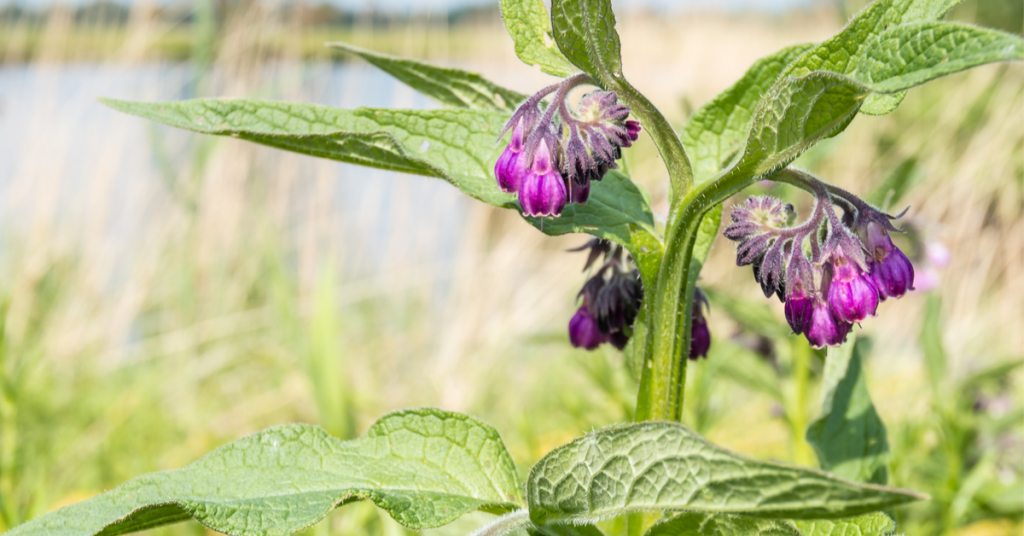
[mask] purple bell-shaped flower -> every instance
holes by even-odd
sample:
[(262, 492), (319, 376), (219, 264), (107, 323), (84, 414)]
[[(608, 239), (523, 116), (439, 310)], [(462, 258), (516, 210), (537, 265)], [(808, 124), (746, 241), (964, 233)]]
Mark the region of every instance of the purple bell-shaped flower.
[(500, 189), (507, 193), (516, 193), (520, 189), (522, 182), (529, 170), (523, 143), (524, 139), (524, 119), (520, 118), (513, 129), (510, 142), (498, 159), (495, 166), (495, 176)]
[(529, 172), (523, 180), (518, 193), (519, 200), (525, 214), (531, 216), (559, 216), (567, 201), (567, 191), (565, 182), (555, 165), (546, 140), (542, 140), (536, 149)]
[(891, 297), (898, 298), (902, 296), (909, 290), (914, 290), (914, 268), (910, 261), (902, 251), (894, 245), (886, 230), (876, 223), (871, 222), (867, 224), (865, 245), (869, 253), (868, 263), (870, 271), (869, 276), (881, 300)]
[(828, 289), (828, 301), (838, 318), (846, 322), (855, 323), (875, 314), (879, 299), (877, 290), (855, 261), (845, 254), (840, 246), (832, 255), (832, 265), (833, 271), (831, 283)]
[(813, 348), (820, 348), (826, 346), (836, 346), (843, 343), (853, 324), (844, 321), (836, 316), (829, 304), (823, 301), (816, 301), (812, 309), (810, 319), (803, 333)]
[(690, 338), (690, 345), (688, 357), (691, 361), (702, 357), (706, 358), (711, 345), (711, 336), (705, 316), (705, 309), (709, 307), (707, 297), (699, 287), (695, 289), (692, 311), (691, 329)]
[(588, 305), (585, 304), (580, 307), (572, 318), (569, 323), (569, 336), (572, 346), (589, 350), (594, 350), (601, 344), (609, 341), (608, 336), (600, 332), (597, 320), (591, 313)]

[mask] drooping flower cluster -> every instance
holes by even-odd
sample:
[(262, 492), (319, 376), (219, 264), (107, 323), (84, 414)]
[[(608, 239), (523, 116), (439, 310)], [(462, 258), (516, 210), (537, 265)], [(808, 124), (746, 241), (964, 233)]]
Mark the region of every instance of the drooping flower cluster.
[[(576, 110), (572, 111), (566, 101), (570, 89), (591, 80), (587, 75), (576, 75), (542, 90), (525, 101), (512, 115), (499, 137), (511, 130), (511, 140), (495, 164), (495, 177), (500, 188), (507, 193), (517, 193), (524, 214), (531, 216), (559, 216), (567, 203), (586, 203), (590, 192), (590, 181), (601, 180), (608, 170), (615, 168), (623, 147), (630, 147), (638, 138), (641, 128), (638, 122), (626, 119), (630, 112), (629, 107), (619, 103), (614, 92), (597, 90), (582, 97)], [(541, 109), (542, 99), (554, 92), (553, 100), (545, 110)]]
[[(602, 263), (584, 285), (578, 295), (582, 302), (569, 323), (569, 339), (574, 347), (594, 350), (604, 343), (610, 343), (620, 350), (624, 348), (633, 334), (633, 325), (643, 301), (643, 288), (639, 273), (623, 248), (608, 241), (594, 238), (582, 246), (569, 251), (589, 251), (584, 270), (589, 270), (600, 258)], [(706, 295), (697, 287), (694, 297), (689, 359), (706, 358), (711, 342), (711, 337), (704, 314), (708, 304)]]
[[(795, 182), (814, 192), (816, 203), (812, 216), (800, 225), (791, 225), (796, 216), (793, 206), (767, 196), (752, 197), (731, 212), (732, 223), (724, 232), (726, 237), (737, 242), (737, 265), (753, 265), (754, 276), (766, 297), (776, 294), (784, 303), (785, 316), (794, 333), (803, 334), (813, 347), (835, 346), (844, 342), (853, 324), (875, 315), (879, 302), (891, 297), (897, 299), (913, 288), (914, 269), (906, 255), (892, 243), (889, 232), (900, 232), (890, 222), (896, 218), (877, 210), (852, 194), (827, 185), (801, 172), (794, 172)], [(836, 205), (844, 211), (841, 219), (835, 212)]]

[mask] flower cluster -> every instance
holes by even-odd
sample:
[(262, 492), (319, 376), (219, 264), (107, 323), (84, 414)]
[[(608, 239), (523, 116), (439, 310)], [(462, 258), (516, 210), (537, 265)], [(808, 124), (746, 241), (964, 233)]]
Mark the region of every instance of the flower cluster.
[[(499, 137), (511, 130), (511, 140), (495, 164), (495, 177), (500, 188), (507, 193), (517, 193), (524, 214), (532, 216), (559, 216), (567, 203), (587, 203), (591, 181), (600, 180), (609, 169), (615, 168), (623, 147), (630, 147), (638, 138), (641, 128), (639, 123), (626, 119), (631, 110), (618, 102), (615, 92), (597, 90), (582, 97), (576, 110), (571, 110), (566, 100), (571, 89), (590, 80), (587, 75), (576, 75), (542, 90), (525, 101), (512, 115)], [(554, 92), (553, 101), (542, 111), (542, 99)]]
[[(891, 297), (897, 299), (913, 288), (914, 269), (906, 255), (892, 243), (889, 232), (900, 232), (890, 223), (895, 217), (881, 212), (850, 193), (827, 185), (801, 172), (790, 174), (793, 182), (813, 192), (817, 199), (812, 216), (800, 225), (791, 225), (796, 215), (792, 206), (768, 196), (752, 197), (731, 212), (732, 223), (724, 232), (726, 237), (737, 242), (737, 265), (752, 265), (755, 279), (761, 286), (766, 297), (775, 294), (783, 301), (786, 319), (796, 334), (803, 334), (813, 347), (835, 346), (844, 342), (853, 324), (875, 315), (879, 302)], [(837, 206), (844, 211), (841, 219), (834, 210)]]
[[(583, 301), (569, 323), (569, 339), (574, 347), (594, 350), (604, 343), (610, 343), (620, 350), (625, 347), (633, 333), (632, 328), (643, 301), (643, 289), (638, 270), (633, 265), (631, 259), (622, 247), (605, 240), (595, 238), (582, 246), (569, 251), (589, 251), (584, 270), (588, 270), (601, 258), (602, 263), (585, 283), (578, 296)], [(706, 357), (711, 344), (711, 336), (704, 313), (708, 306), (706, 295), (697, 287), (694, 297), (689, 358), (695, 360), (701, 357)]]

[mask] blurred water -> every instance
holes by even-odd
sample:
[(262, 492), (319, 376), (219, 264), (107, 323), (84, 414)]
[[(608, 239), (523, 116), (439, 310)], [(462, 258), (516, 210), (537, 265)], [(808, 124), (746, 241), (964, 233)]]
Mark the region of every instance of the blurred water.
[[(256, 79), (248, 81), (240, 94), (224, 89), (234, 87), (230, 75), (216, 71), (200, 82), (191, 65), (163, 63), (125, 66), (95, 64), (0, 66), (0, 229), (18, 234), (43, 221), (54, 227), (92, 225), (102, 219), (103, 234), (122, 246), (139, 242), (141, 230), (162, 214), (160, 207), (175, 201), (161, 175), (160, 152), (178, 174), (192, 164), (205, 136), (161, 126), (108, 109), (94, 98), (100, 96), (130, 100), (176, 100), (204, 96), (254, 97), (303, 101), (341, 107), (377, 107), (432, 108), (436, 104), (384, 74), (364, 65), (322, 63), (282, 63), (261, 67)], [(361, 234), (370, 271), (388, 260), (387, 252), (416, 252), (424, 262), (452, 257), (468, 204), (454, 188), (437, 179), (409, 176), (305, 157), (298, 159), (298, 173), (323, 177), (325, 165), (334, 179), (331, 204), (347, 230)], [(307, 196), (318, 194), (298, 180), (290, 202), (299, 213)], [(343, 247), (353, 238), (342, 233), (337, 239)], [(272, 167), (252, 171), (261, 175), (274, 174)]]

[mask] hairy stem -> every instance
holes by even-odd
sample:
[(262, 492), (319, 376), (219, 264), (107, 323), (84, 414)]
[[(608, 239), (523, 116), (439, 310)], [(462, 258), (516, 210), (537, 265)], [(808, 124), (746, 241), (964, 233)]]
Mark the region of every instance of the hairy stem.
[(531, 523), (528, 509), (520, 509), (499, 517), (493, 520), (488, 524), (476, 530), (470, 536), (503, 536), (519, 529), (529, 526)]

